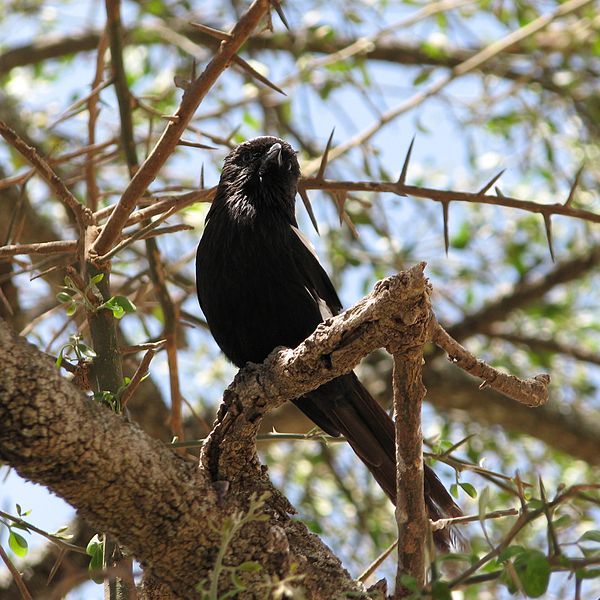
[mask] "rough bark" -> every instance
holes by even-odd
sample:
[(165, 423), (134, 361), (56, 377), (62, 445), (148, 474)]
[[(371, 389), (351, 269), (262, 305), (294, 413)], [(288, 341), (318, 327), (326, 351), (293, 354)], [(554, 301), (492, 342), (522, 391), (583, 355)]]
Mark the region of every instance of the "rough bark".
[(353, 368), (363, 355), (386, 343), (391, 330), (410, 337), (410, 325), (415, 319), (415, 304), (424, 291), (423, 264), (409, 272), (379, 283), (371, 295), (332, 321), (321, 325), (299, 348), (273, 353), (263, 366), (251, 366), (240, 373), (227, 392), (218, 424), (208, 441), (199, 470), (194, 468), (165, 446), (84, 395), (69, 382), (60, 377), (52, 361), (14, 334), (4, 323), (0, 328), (0, 351), (4, 372), (0, 387), (0, 458), (14, 467), (21, 476), (44, 485), (77, 508), (89, 523), (114, 535), (140, 560), (149, 574), (179, 598), (196, 597), (195, 584), (210, 577), (226, 517), (247, 507), (250, 494), (269, 492), (265, 510), (270, 519), (247, 525), (226, 554), (227, 564), (236, 565), (248, 560), (258, 560), (264, 573), (280, 578), (287, 576), (293, 563), (312, 598), (333, 598), (350, 591), (361, 594), (361, 589), (346, 573), (335, 556), (301, 524), (290, 519), (291, 505), (273, 489), (256, 457), (254, 434), (265, 411)]

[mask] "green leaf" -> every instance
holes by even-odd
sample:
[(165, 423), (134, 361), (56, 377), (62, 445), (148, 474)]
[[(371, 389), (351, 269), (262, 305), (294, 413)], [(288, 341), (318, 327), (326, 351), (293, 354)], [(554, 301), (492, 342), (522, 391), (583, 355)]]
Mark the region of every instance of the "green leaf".
[(426, 69), (422, 69), (420, 73), (415, 77), (413, 81), (413, 85), (417, 86), (427, 81), (430, 77), (433, 72), (434, 71), (430, 68), (424, 68)]
[(56, 299), (61, 303), (70, 303), (73, 301), (73, 297), (68, 293), (63, 291), (56, 294)]
[(237, 569), (240, 571), (247, 572), (257, 572), (261, 570), (262, 566), (256, 561), (246, 561), (239, 565)]
[(435, 600), (451, 600), (451, 592), (447, 582), (438, 580), (432, 583), (431, 592), (431, 597)]
[(73, 302), (73, 303), (68, 306), (67, 305), (66, 312), (67, 316), (73, 316), (75, 313), (77, 309), (77, 304)]
[(544, 595), (548, 587), (551, 571), (550, 565), (546, 557), (541, 551), (535, 550), (530, 550), (525, 554), (519, 555), (515, 561), (516, 568), (521, 567), (516, 563), (525, 562), (524, 574), (521, 580), (524, 590), (529, 597), (536, 598)]
[[(526, 549), (519, 547), (512, 547), (521, 549), (513, 562), (514, 570), (519, 580), (523, 590), (529, 598), (537, 598), (544, 595), (548, 587), (551, 571), (550, 565), (545, 555), (539, 550)], [(511, 593), (516, 593), (517, 589), (512, 577), (507, 568), (501, 576), (501, 581), (505, 584)], [(500, 554), (505, 556), (506, 551)]]
[(576, 570), (575, 574), (578, 579), (591, 579), (600, 577), (600, 568), (592, 569), (580, 569)]
[(458, 488), (457, 484), (452, 484), (450, 487), (450, 491), (451, 495), (455, 498), (458, 498)]
[(442, 554), (435, 559), (439, 562), (452, 561), (458, 561), (472, 563), (472, 555), (465, 553), (448, 553), (446, 554)]
[(467, 247), (471, 239), (471, 226), (469, 222), (465, 220), (461, 225), (459, 231), (451, 238), (450, 243), (453, 248), (462, 249)]
[(402, 586), (408, 590), (413, 591), (417, 591), (417, 585), (416, 578), (412, 576), (407, 574), (403, 574), (400, 578), (400, 582)]
[(91, 278), (91, 282), (92, 284), (96, 284), (103, 280), (104, 277), (104, 273), (100, 273)]
[(25, 557), (28, 552), (28, 544), (26, 539), (22, 536), (11, 529), (8, 542), (10, 547), (14, 554), (20, 557)]
[(107, 309), (112, 311), (113, 315), (116, 319), (121, 319), (126, 314), (136, 312), (136, 307), (126, 296), (114, 296), (102, 304), (99, 308)]
[(590, 541), (600, 543), (600, 531), (598, 530), (588, 530), (590, 531), (586, 531), (579, 539), (578, 542), (586, 541)]
[(98, 546), (102, 547), (103, 542), (100, 539), (98, 534), (95, 534), (90, 540), (87, 545), (86, 549), (86, 553), (91, 556), (95, 553)]
[(469, 483), (464, 482), (460, 482), (462, 483), (459, 483), (460, 487), (472, 498), (476, 498), (477, 496), (477, 491), (474, 486)]
[(79, 342), (76, 344), (76, 348), (79, 353), (90, 358), (95, 358), (96, 354), (94, 350), (83, 342)]
[[(96, 534), (90, 540), (86, 548), (86, 552), (91, 558), (88, 567), (88, 571), (95, 571), (103, 569), (103, 542), (101, 542), (98, 534)], [(92, 579), (96, 584), (103, 584), (103, 577), (94, 576)]]

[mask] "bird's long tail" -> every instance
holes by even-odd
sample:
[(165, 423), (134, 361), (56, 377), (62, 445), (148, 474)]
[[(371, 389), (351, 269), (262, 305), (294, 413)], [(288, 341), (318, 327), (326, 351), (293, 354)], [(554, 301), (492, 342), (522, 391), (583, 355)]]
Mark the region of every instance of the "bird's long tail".
[[(306, 415), (330, 435), (344, 435), (355, 452), (368, 468), (378, 483), (392, 501), (396, 501), (395, 429), (393, 421), (387, 413), (362, 385), (354, 373), (333, 380), (295, 402)], [(424, 470), (425, 500), (430, 520), (445, 518), (461, 516), (462, 512), (431, 468), (425, 465)], [(452, 528), (446, 528), (433, 532), (434, 541), (439, 550), (447, 552), (453, 547), (461, 545), (461, 536)]]

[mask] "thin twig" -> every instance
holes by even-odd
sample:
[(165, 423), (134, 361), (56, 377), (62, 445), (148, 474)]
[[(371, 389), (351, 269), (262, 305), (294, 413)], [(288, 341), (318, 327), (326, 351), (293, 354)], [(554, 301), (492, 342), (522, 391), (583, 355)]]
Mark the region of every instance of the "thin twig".
[[(92, 91), (87, 99), (88, 121), (88, 141), (90, 145), (95, 143), (96, 136), (95, 127), (100, 111), (98, 107), (99, 89), (97, 90), (102, 82), (104, 75), (105, 56), (108, 45), (108, 34), (106, 28), (100, 37), (96, 57), (96, 68), (94, 78), (91, 85)], [(97, 210), (99, 194), (99, 190), (96, 179), (94, 164), (91, 155), (88, 155), (86, 160), (84, 169), (87, 191), (87, 204), (92, 211)]]
[(33, 598), (29, 592), (21, 575), (21, 574), (12, 562), (7, 554), (0, 544), (0, 557), (3, 561), (13, 577), (16, 585), (20, 592), (23, 600), (33, 600)]
[(19, 517), (15, 517), (3, 511), (0, 511), (0, 517), (7, 519), (17, 524), (42, 536), (63, 549), (86, 555), (86, 549), (82, 547), (72, 544), (60, 537), (49, 533), (35, 526)]
[(92, 212), (81, 204), (47, 162), (34, 147), (30, 146), (12, 129), (3, 121), (0, 120), (0, 135), (32, 165), (50, 188), (58, 197), (72, 212), (81, 229), (93, 222), (93, 216)]
[(124, 390), (120, 397), (121, 407), (124, 410), (128, 402), (143, 380), (147, 375), (149, 366), (157, 351), (158, 350), (152, 348), (152, 349), (147, 350), (143, 358), (135, 372), (130, 382)]

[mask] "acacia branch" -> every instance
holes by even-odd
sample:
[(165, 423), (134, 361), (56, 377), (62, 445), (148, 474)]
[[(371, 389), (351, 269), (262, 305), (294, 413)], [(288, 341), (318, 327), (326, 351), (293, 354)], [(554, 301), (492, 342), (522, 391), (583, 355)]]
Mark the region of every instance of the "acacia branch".
[(433, 326), (433, 342), (448, 353), (449, 360), (470, 374), (483, 379), (483, 383), (481, 387), (488, 386), (492, 387), (509, 398), (531, 407), (538, 407), (544, 405), (548, 399), (548, 386), (551, 378), (546, 374), (540, 374), (526, 380), (522, 380), (514, 376), (503, 373), (497, 370), (478, 359), (451, 337), (436, 320)]
[(268, 0), (255, 0), (230, 33), (232, 38), (222, 42), (217, 53), (200, 76), (189, 85), (184, 94), (179, 107), (168, 123), (161, 137), (147, 158), (133, 177), (99, 236), (94, 243), (93, 251), (97, 256), (108, 252), (119, 236), (137, 202), (157, 175), (159, 170), (175, 149), (185, 129), (201, 102), (242, 45), (268, 10)]
[(422, 404), (426, 391), (422, 381), (423, 347), (427, 339), (427, 322), (422, 322), (421, 339), (415, 341), (420, 342), (402, 352), (394, 352), (393, 387), (394, 419), (395, 423), (397, 478), (396, 520), (398, 528), (398, 559), (396, 577), (396, 597), (401, 598), (409, 593), (401, 583), (402, 575), (413, 576), (419, 588), (423, 586), (425, 573), (425, 555), (428, 519), (424, 498), (424, 479), (421, 416)]
[(443, 190), (418, 186), (407, 185), (400, 181), (396, 182), (370, 181), (335, 181), (316, 178), (303, 178), (299, 185), (301, 189), (306, 190), (312, 189), (333, 192), (355, 192), (359, 191), (376, 192), (388, 192), (403, 196), (409, 196), (428, 199), (442, 203), (461, 202), (499, 206), (517, 209), (539, 214), (548, 217), (554, 215), (563, 215), (595, 223), (600, 223), (600, 214), (586, 210), (575, 208), (566, 203), (543, 204), (536, 202), (509, 197), (500, 194), (494, 195), (477, 192), (467, 192), (451, 190)]
[[(262, 365), (250, 365), (241, 371), (226, 392), (217, 423), (203, 447), (199, 469), (194, 469), (165, 446), (152, 440), (136, 427), (81, 394), (73, 385), (61, 378), (52, 362), (0, 325), (0, 356), (6, 376), (0, 380), (0, 458), (13, 466), (24, 477), (45, 485), (76, 507), (86, 519), (119, 538), (145, 566), (147, 573), (164, 583), (178, 599), (192, 597), (198, 581), (210, 576), (214, 552), (221, 542), (219, 528), (233, 511), (244, 510), (251, 492), (272, 494), (265, 507), (270, 519), (256, 524), (257, 530), (247, 537), (251, 547), (241, 539), (231, 551), (230, 564), (240, 564), (258, 552), (262, 568), (273, 576), (285, 577), (292, 563), (298, 564), (298, 571), (313, 598), (331, 598), (341, 590), (361, 592), (329, 551), (299, 523), (288, 518), (293, 508), (271, 485), (256, 456), (255, 436), (263, 414), (287, 400), (300, 396), (331, 379), (349, 371), (369, 352), (381, 346), (392, 347), (396, 355), (422, 345), (431, 314), (427, 298), (428, 288), (421, 265), (377, 283), (372, 293), (340, 315), (321, 324), (310, 337), (294, 349), (276, 349)], [(273, 541), (257, 551), (256, 536)], [(117, 488), (119, 502), (110, 501)]]
[(0, 135), (12, 146), (31, 164), (53, 192), (73, 214), (82, 231), (85, 227), (93, 222), (92, 213), (80, 203), (48, 163), (35, 148), (29, 145), (12, 129), (3, 121), (0, 120)]

